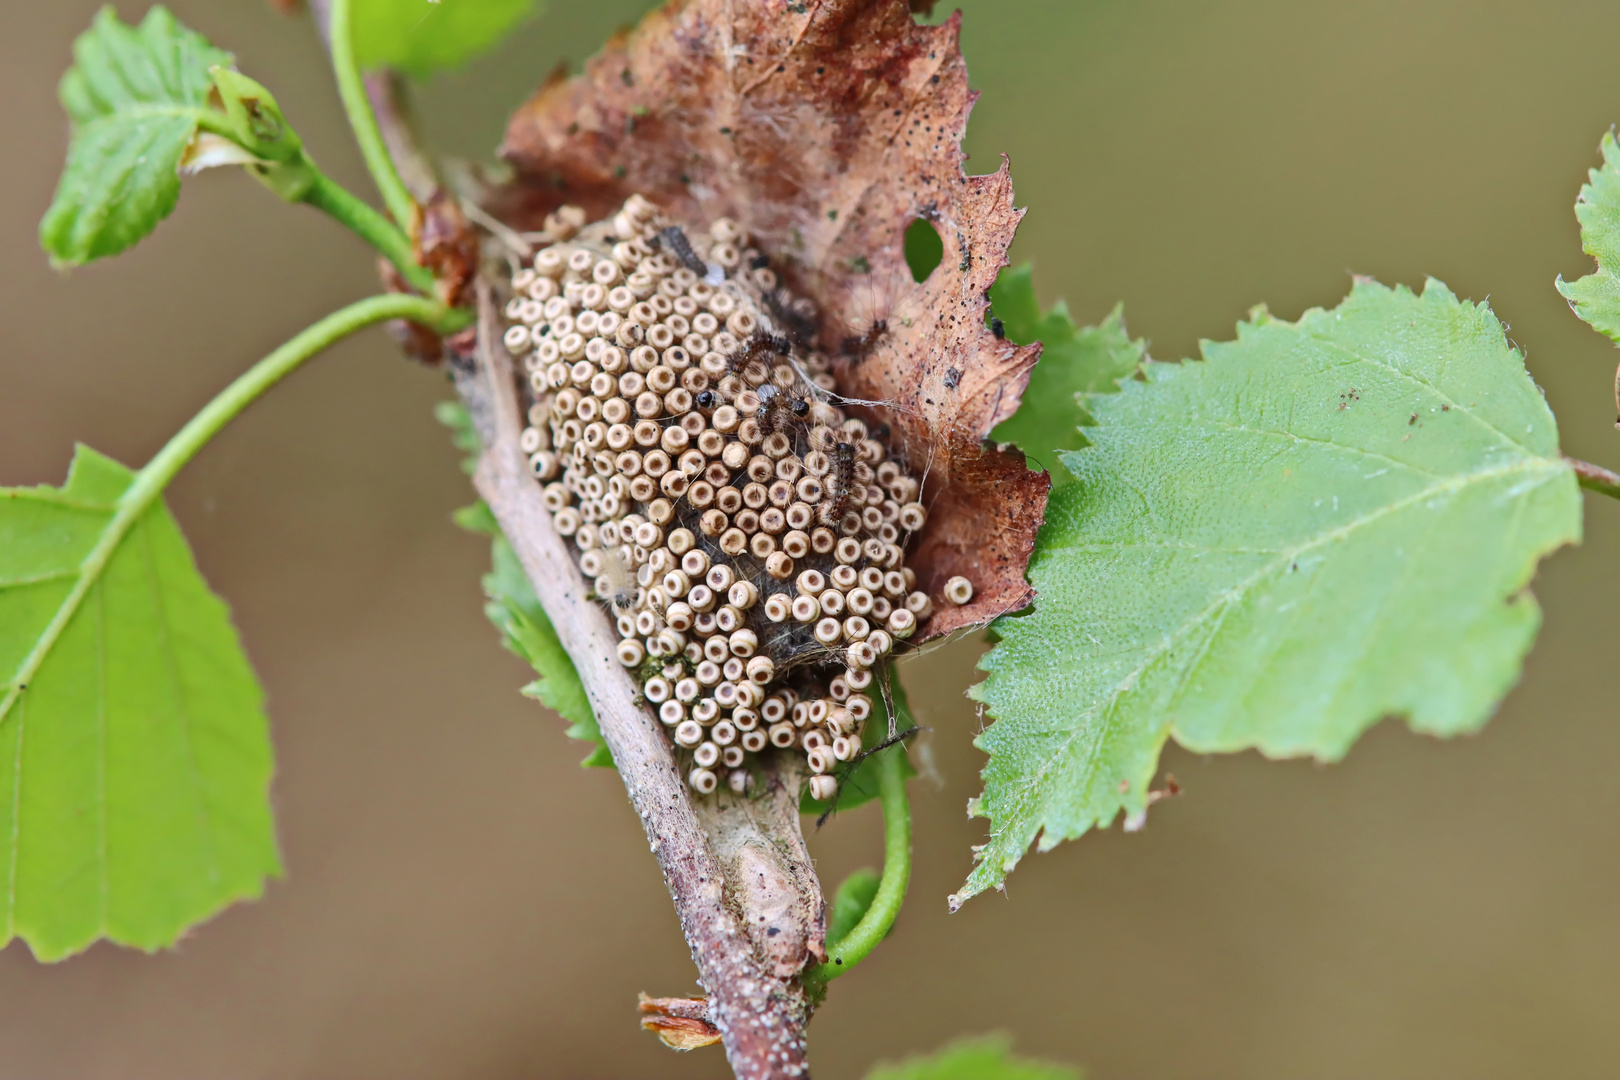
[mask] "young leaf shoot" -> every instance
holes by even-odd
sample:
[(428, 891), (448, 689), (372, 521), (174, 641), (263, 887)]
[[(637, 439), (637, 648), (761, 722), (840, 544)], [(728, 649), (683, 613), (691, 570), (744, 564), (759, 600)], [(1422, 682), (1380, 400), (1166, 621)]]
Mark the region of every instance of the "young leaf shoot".
[(73, 266), (120, 253), (148, 235), (176, 207), (181, 159), (200, 130), (231, 137), (225, 116), (208, 106), (212, 68), (231, 66), (234, 58), (180, 25), (165, 7), (153, 7), (137, 28), (123, 24), (109, 5), (98, 13), (92, 25), (74, 44), (75, 64), (62, 79), (58, 95), (74, 126), (68, 156), (53, 202), (40, 225), (41, 244), (57, 265)]

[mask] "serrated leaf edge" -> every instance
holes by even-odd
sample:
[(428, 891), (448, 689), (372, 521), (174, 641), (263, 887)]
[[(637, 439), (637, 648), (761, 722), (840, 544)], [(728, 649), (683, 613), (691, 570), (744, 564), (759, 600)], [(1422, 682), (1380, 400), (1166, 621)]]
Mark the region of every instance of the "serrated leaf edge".
[[(1474, 484), (1517, 475), (1531, 477), (1531, 488), (1566, 477), (1573, 484), (1573, 468), (1565, 458), (1545, 456), (1457, 403), (1430, 384), (1383, 362), (1371, 361), (1401, 377), (1416, 382), (1521, 451), (1529, 458), (1506, 466), (1493, 466), (1448, 477), (1418, 492), (1363, 515), (1284, 553), (1220, 596), (1162, 640), (1153, 653), (1118, 682), (1114, 692), (1092, 712), (1104, 715), (1163, 655), (1217, 611), (1224, 609), (1266, 576), (1325, 542), (1338, 540), (1389, 514), (1443, 494), (1465, 490)], [(1166, 719), (1154, 736), (1149, 768), (1140, 776), (1130, 778), (1129, 787), (1106, 817), (1099, 812), (1072, 829), (1053, 829), (1049, 821), (1040, 821), (1032, 838), (1036, 851), (1044, 853), (1095, 828), (1106, 828), (1123, 812), (1132, 823), (1147, 811), (1150, 784), (1166, 742), (1172, 738), (1194, 753), (1223, 753), (1254, 749), (1272, 759), (1312, 756), (1328, 764), (1342, 759), (1362, 732), (1353, 734), (1343, 745), (1324, 752), (1252, 741), (1204, 745), (1181, 738), (1172, 719)], [(1484, 312), (1496, 321), (1505, 342), (1505, 331), (1487, 303), (1470, 304), (1458, 298), (1442, 281), (1427, 277), (1422, 294), (1400, 284), (1390, 288), (1369, 278), (1357, 278), (1350, 292), (1334, 310), (1313, 306), (1292, 323), (1275, 318), (1263, 304), (1251, 309), (1248, 319), (1238, 323), (1236, 340), (1224, 342), (1201, 341), (1202, 358), (1173, 362), (1146, 359), (1138, 368), (1140, 381), (1146, 385), (1180, 373), (1190, 365), (1209, 363), (1244, 340), (1245, 334), (1256, 328), (1279, 323), (1303, 330), (1309, 321), (1327, 315), (1366, 290), (1428, 300), (1432, 290), (1436, 301), (1446, 300)], [(1001, 873), (994, 882), (975, 883), (988, 864), (977, 863), (963, 889), (948, 898), (952, 911), (987, 887), (999, 888), (1025, 852), (1021, 851), (1001, 861)], [(1532, 554), (1518, 575), (1510, 599), (1516, 594), (1535, 607), (1535, 598), (1525, 592), (1539, 564), (1555, 547)], [(1090, 404), (1118, 398), (1114, 392), (1081, 392), (1075, 396), (1088, 415), (1097, 419), (1080, 429), (1088, 436), (1106, 426)], [(988, 676), (969, 689), (967, 696), (985, 706), (987, 715), (996, 720), (984, 695), (985, 687), (1000, 674), (987, 665), (994, 651), (993, 647), (980, 657), (977, 667)], [(1061, 751), (1048, 754), (1041, 768), (1025, 786), (1031, 791), (1063, 755)], [(987, 817), (981, 794), (969, 800), (969, 816)], [(1066, 467), (1092, 449), (1088, 447), (1059, 453)], [(1136, 386), (1128, 379), (1119, 381), (1121, 394), (1147, 393), (1147, 385)], [(1490, 719), (1488, 714), (1462, 729), (1430, 734), (1459, 734), (1479, 728)], [(1032, 581), (1045, 556), (1039, 544), (1028, 571)], [(1335, 342), (1311, 333), (1313, 340), (1350, 354)], [(1076, 728), (1060, 746), (1067, 747), (1084, 732)], [(1605, 141), (1620, 156), (1620, 148), (1609, 135)], [(1109, 546), (1105, 545), (1077, 545), (1054, 550)], [(1509, 349), (1523, 361), (1523, 353), (1508, 342)], [(982, 750), (983, 731), (973, 741)], [(1016, 793), (1011, 796), (1016, 806), (1023, 796)], [(989, 843), (975, 847), (976, 854), (989, 847)], [(1580, 541), (1578, 528), (1572, 543)], [(998, 832), (992, 829), (991, 842)], [(1414, 724), (1414, 730), (1427, 731)], [(1097, 739), (1099, 747), (1107, 740)]]

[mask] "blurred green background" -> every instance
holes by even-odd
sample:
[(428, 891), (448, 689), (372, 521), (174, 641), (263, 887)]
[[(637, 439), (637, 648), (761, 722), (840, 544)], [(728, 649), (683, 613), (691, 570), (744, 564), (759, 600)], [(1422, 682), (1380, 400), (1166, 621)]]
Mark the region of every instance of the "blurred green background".
[[(448, 389), (373, 332), (317, 361), (231, 427), (180, 477), (171, 501), (211, 582), (229, 599), (268, 691), (280, 763), (275, 792), (289, 876), (156, 958), (107, 947), (43, 968), (17, 943), (0, 954), (0, 1076), (37, 1078), (712, 1077), (726, 1074), (717, 1050), (674, 1056), (635, 1027), (634, 993), (689, 993), (693, 970), (640, 828), (611, 772), (582, 770), (558, 720), (516, 693), (529, 676), (482, 619), (477, 581), (488, 549), (447, 520), (470, 493), (430, 408)], [(931, 653), (902, 672), (925, 725), (931, 777), (915, 784), (918, 871), (893, 938), (833, 991), (812, 1028), (813, 1062), (823, 1080), (859, 1077), (871, 1061), (935, 1046), (957, 1033), (1007, 1028), (1029, 1052), (1087, 1064), (1099, 1080), (1612, 1077), (1620, 1066), (1620, 733), (1615, 704), (1620, 506), (1591, 502), (1587, 546), (1552, 558), (1537, 583), (1547, 623), (1523, 682), (1484, 735), (1445, 745), (1382, 724), (1339, 766), (1166, 755), (1186, 794), (1154, 810), (1142, 834), (1102, 833), (1024, 861), (1008, 889), (945, 914), (985, 824), (963, 815), (982, 760), (969, 741), (981, 722), (962, 694), (977, 641)], [(1336, 4), (1000, 0), (966, 4), (964, 46), (981, 100), (967, 142), (977, 172), (1009, 153), (1026, 219), (1015, 257), (1036, 261), (1038, 288), (1093, 320), (1122, 298), (1130, 325), (1163, 360), (1191, 354), (1261, 300), (1285, 318), (1339, 300), (1353, 272), (1414, 285), (1433, 273), (1463, 296), (1492, 300), (1555, 406), (1570, 454), (1620, 464), (1610, 387), (1616, 352), (1571, 315), (1551, 283), (1587, 272), (1570, 207), (1603, 131), (1620, 115), (1620, 5), (1596, 2), (1376, 0)], [(137, 465), (231, 376), (314, 317), (375, 288), (369, 255), (310, 211), (279, 206), (246, 177), (217, 172), (189, 181), (178, 214), (131, 255), (63, 277), (49, 271), (33, 239), (66, 145), (53, 87), (98, 0), (10, 1), (0, 53), (7, 166), (1, 173), (0, 483), (60, 482), (75, 438)], [(422, 95), (428, 133), (448, 153), (489, 155), (509, 110), (562, 58), (577, 63), (641, 4), (553, 0), (553, 10), (473, 70), (438, 79)], [(271, 87), (320, 160), (359, 191), (365, 187), (311, 28), (254, 0), (174, 0), (173, 9)], [(880, 858), (879, 822), (871, 806), (836, 819), (812, 839), (824, 883)]]

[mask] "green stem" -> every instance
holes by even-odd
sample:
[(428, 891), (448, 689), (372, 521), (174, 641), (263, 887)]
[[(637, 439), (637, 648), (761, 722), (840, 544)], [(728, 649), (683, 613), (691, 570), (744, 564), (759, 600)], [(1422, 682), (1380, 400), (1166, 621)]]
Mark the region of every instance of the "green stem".
[(351, 0), (331, 0), (329, 40), (339, 92), (363, 157), (387, 208), (402, 229), (410, 229), (417, 205), (403, 182), (387, 149), (366, 91), (353, 46)]
[(416, 263), (410, 241), (402, 231), (373, 208), (330, 179), (317, 169), (315, 181), (303, 198), (305, 203), (326, 213), (356, 233), (387, 259), (413, 287), (428, 295), (433, 295), (435, 281), (431, 272)]
[(393, 319), (411, 319), (448, 334), (466, 324), (469, 314), (420, 297), (392, 293), (353, 303), (313, 324), (242, 374), (189, 421), (141, 471), (119, 499), (116, 511), (92, 550), (80, 565), (76, 582), (23, 663), (0, 703), (0, 721), (6, 717), (102, 573), (130, 528), (145, 515), (176, 474), (214, 435), (268, 389), (313, 356), (340, 339), (370, 325)]
[(1608, 469), (1586, 462), (1566, 457), (1565, 461), (1573, 468), (1581, 487), (1620, 500), (1620, 475)]
[(143, 500), (148, 504), (214, 435), (268, 389), (317, 353), (354, 332), (384, 321), (404, 318), (447, 334), (466, 325), (471, 314), (420, 297), (398, 294), (371, 297), (351, 304), (312, 324), (241, 375), (188, 422), (139, 473), (135, 482), (121, 499), (121, 505)]
[(890, 930), (902, 905), (909, 881), (911, 866), (911, 819), (902, 770), (904, 745), (895, 745), (879, 754), (879, 797), (884, 815), (885, 839), (885, 859), (878, 889), (869, 908), (854, 928), (841, 940), (827, 944), (828, 961), (805, 972), (804, 982), (813, 988), (821, 986), (849, 970), (867, 956)]

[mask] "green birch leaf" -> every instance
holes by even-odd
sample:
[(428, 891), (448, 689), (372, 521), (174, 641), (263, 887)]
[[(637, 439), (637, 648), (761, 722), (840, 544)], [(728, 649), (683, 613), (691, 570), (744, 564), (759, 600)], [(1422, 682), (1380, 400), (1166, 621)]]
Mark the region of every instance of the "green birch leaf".
[(494, 46), (522, 22), (537, 13), (542, 5), (536, 0), (353, 0), (353, 31), (356, 54), (362, 67), (390, 66), (422, 79), (440, 70), (458, 67), (474, 56)]
[[(833, 774), (839, 778), (839, 790), (833, 800), (814, 800), (806, 788), (801, 798), (801, 813), (819, 816), (834, 810), (841, 811), (852, 809), (878, 797), (880, 786), (877, 757), (871, 756), (857, 759), (851, 768), (847, 764)], [(872, 687), (866, 692), (873, 702), (873, 709), (865, 724), (862, 738), (863, 748), (869, 751), (889, 737), (889, 712), (878, 684), (875, 680)], [(905, 693), (895, 669), (891, 666), (889, 679), (890, 692), (894, 705), (896, 734), (908, 731), (916, 726)], [(902, 763), (902, 775), (907, 779), (917, 775), (907, 756)], [(903, 746), (898, 752), (907, 753)]]
[(164, 7), (152, 7), (138, 28), (121, 23), (111, 7), (104, 7), (74, 45), (75, 64), (63, 78), (58, 94), (74, 125), (66, 164), (52, 204), (40, 225), (41, 244), (56, 265), (73, 266), (122, 252), (149, 234), (173, 210), (179, 195), (181, 157), (202, 124), (223, 129), (223, 117), (208, 107), (212, 66), (230, 67), (234, 59), (179, 23)]
[(508, 541), (498, 534), (492, 542), (492, 572), (484, 577), (483, 586), (487, 597), (486, 614), (502, 633), (506, 646), (532, 665), (541, 678), (523, 688), (523, 693), (536, 699), (571, 723), (566, 732), (570, 737), (595, 744), (582, 765), (589, 767), (613, 767), (612, 757), (606, 748), (579, 675), (543, 610), (524, 571)]
[(1580, 538), (1581, 508), (1574, 474), (1559, 454), (1554, 418), (1488, 306), (1462, 303), (1434, 280), (1421, 295), (1361, 280), (1341, 306), (1287, 323), (1258, 312), (1230, 344), (1204, 344), (1204, 362), (1147, 364), (1144, 380), (1090, 399), (1092, 446), (1065, 456), (1078, 481), (1053, 498), (1029, 573), (1039, 595), (1031, 614), (999, 620), (1000, 642), (980, 665), (990, 674), (972, 693), (996, 720), (976, 741), (990, 755), (975, 812), (991, 818), (990, 837), (965, 888), (952, 904), (1001, 882), (1038, 835), (1042, 851), (1124, 814), (1141, 820), (1161, 747), (1168, 737), (1199, 753), (1258, 749), (1270, 757), (1341, 758), (1359, 735), (1384, 716), (1401, 716), (1417, 731), (1442, 736), (1477, 730), (1516, 681), (1541, 619), (1528, 586), (1541, 557)]
[(81, 445), (64, 488), (0, 488), (0, 670), (7, 674), (0, 701), (0, 943), (20, 935), (41, 960), (57, 960), (102, 938), (149, 950), (172, 945), (183, 932), (235, 900), (260, 896), (266, 877), (281, 872), (268, 796), (273, 763), (261, 690), (223, 604), (207, 587), (175, 522), (159, 500), (132, 523), (97, 571), (93, 553), (113, 527), (118, 501), (135, 474)]
[(470, 476), (475, 474), (482, 449), (482, 443), (470, 415), (464, 405), (458, 401), (444, 401), (435, 405), (435, 417), (442, 424), (451, 429), (452, 445), (465, 454), (461, 463), (462, 472)]
[(849, 934), (866, 914), (874, 900), (881, 882), (880, 873), (868, 867), (855, 870), (840, 884), (830, 908), (826, 928), (826, 940), (830, 945), (839, 942)]
[(1145, 344), (1127, 335), (1120, 304), (1097, 326), (1075, 327), (1063, 300), (1042, 314), (1033, 287), (1031, 265), (1025, 265), (1002, 272), (991, 291), (992, 310), (1003, 322), (1007, 336), (1020, 345), (1040, 340), (1043, 349), (1017, 412), (992, 432), (994, 441), (1015, 443), (1029, 455), (1031, 468), (1048, 468), (1055, 488), (1073, 481), (1056, 451), (1081, 449), (1087, 442), (1079, 429), (1090, 421), (1079, 396), (1116, 391), (1120, 381), (1137, 372), (1145, 357)]
[(1016, 1057), (1011, 1054), (1011, 1038), (996, 1034), (960, 1040), (931, 1056), (910, 1058), (898, 1064), (879, 1064), (868, 1073), (867, 1080), (1081, 1080), (1081, 1071), (1073, 1067)]
[[(589, 767), (614, 767), (576, 668), (562, 646), (514, 552), (487, 505), (481, 500), (456, 512), (453, 518), (460, 527), (492, 538), (492, 571), (482, 578), (487, 617), (497, 627), (507, 648), (532, 665), (541, 677), (523, 688), (523, 693), (538, 700), (570, 722), (569, 737), (596, 744), (581, 765)], [(436, 406), (435, 417), (452, 430), (453, 445), (467, 453), (462, 469), (470, 474), (475, 471), (481, 443), (468, 411), (460, 402), (446, 401)]]
[(1558, 277), (1557, 286), (1577, 315), (1601, 333), (1620, 343), (1620, 234), (1620, 148), (1612, 132), (1603, 137), (1601, 148), (1605, 164), (1589, 172), (1589, 182), (1582, 187), (1575, 209), (1581, 228), (1583, 250), (1597, 261), (1598, 271), (1570, 283)]
[(452, 519), (456, 525), (468, 531), (493, 537), (501, 535), (499, 526), (487, 504), (481, 500), (452, 512)]

